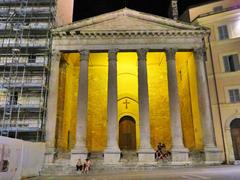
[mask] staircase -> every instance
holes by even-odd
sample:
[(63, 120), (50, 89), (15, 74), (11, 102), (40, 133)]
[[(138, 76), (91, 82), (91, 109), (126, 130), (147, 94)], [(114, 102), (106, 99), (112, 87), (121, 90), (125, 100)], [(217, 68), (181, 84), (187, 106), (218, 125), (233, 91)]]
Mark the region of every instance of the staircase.
[[(155, 164), (140, 164), (138, 163), (138, 159), (136, 151), (122, 151), (121, 159), (119, 163), (118, 164), (112, 165), (104, 164), (104, 160), (103, 153), (97, 153), (95, 152), (89, 153), (89, 157), (91, 160), (93, 164), (91, 168), (91, 173), (109, 172), (114, 171), (122, 172), (132, 170), (130, 171), (139, 170), (148, 170), (155, 169), (172, 166), (170, 158), (168, 159), (170, 160), (164, 159), (166, 160), (160, 160)], [(45, 164), (41, 172), (41, 175), (77, 175), (76, 168), (70, 165), (70, 154), (68, 153), (62, 153), (57, 155), (57, 157), (54, 163), (50, 164)], [(189, 160), (192, 162), (191, 165), (195, 165), (203, 163), (203, 153), (199, 151), (191, 151), (189, 154)]]

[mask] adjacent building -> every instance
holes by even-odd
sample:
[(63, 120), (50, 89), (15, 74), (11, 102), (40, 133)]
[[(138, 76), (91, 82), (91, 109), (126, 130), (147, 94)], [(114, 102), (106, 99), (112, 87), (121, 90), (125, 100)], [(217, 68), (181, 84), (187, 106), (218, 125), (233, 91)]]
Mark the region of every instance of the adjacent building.
[(46, 0), (0, 0), (0, 118), (0, 135), (34, 141), (44, 140), (44, 133), (46, 118), (47, 98), (49, 73), (51, 53), (51, 46), (52, 40), (50, 31), (54, 26), (72, 22), (72, 15), (73, 3), (69, 3), (68, 8), (66, 5), (67, 12), (62, 11), (64, 1)]
[(220, 0), (209, 3), (191, 7), (182, 15), (182, 19), (192, 23), (201, 25), (207, 27), (211, 30), (211, 35), (207, 38), (205, 38), (206, 50), (206, 55), (208, 60), (206, 64), (209, 86), (212, 109), (215, 129), (217, 144), (225, 153), (226, 162), (234, 162), (240, 159), (240, 57), (240, 0)]

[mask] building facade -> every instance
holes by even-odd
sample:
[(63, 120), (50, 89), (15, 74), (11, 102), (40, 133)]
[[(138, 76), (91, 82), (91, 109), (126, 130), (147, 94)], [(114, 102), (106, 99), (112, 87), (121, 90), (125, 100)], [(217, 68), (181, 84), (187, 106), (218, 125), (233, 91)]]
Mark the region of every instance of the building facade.
[(48, 109), (46, 129), (46, 141), (47, 147), (46, 162), (54, 162), (54, 152), (71, 152), (70, 164), (74, 165), (79, 157), (86, 158), (88, 153), (98, 152), (104, 154), (104, 163), (119, 163), (121, 151), (126, 150), (134, 150), (138, 155), (138, 163), (154, 163), (154, 150), (159, 142), (165, 143), (172, 154), (172, 164), (186, 164), (190, 162), (189, 155), (192, 151), (204, 152), (204, 163), (220, 163), (222, 159), (221, 153), (216, 146), (209, 98), (204, 66), (205, 62), (203, 38), (209, 34), (208, 30), (200, 26), (196, 26), (185, 23), (124, 8), (120, 10), (59, 27), (52, 30), (53, 36), (53, 52), (48, 101)]
[(240, 47), (240, 1), (236, 0), (222, 0), (220, 1), (215, 1), (211, 3), (205, 4), (190, 8), (183, 14), (182, 18), (194, 24), (198, 24), (207, 27), (211, 30), (211, 35), (205, 39), (208, 60), (207, 63), (207, 70), (209, 86), (214, 122), (217, 144), (225, 153), (226, 162), (235, 162), (240, 159), (240, 64)]
[(65, 7), (67, 12), (62, 10), (64, 2), (60, 0), (0, 0), (0, 7), (0, 79), (0, 135), (34, 141), (40, 141), (44, 140), (46, 116), (47, 105), (46, 101), (47, 97), (51, 52), (51, 46), (52, 40), (50, 30), (55, 26), (72, 22), (73, 2), (69, 0), (69, 7)]

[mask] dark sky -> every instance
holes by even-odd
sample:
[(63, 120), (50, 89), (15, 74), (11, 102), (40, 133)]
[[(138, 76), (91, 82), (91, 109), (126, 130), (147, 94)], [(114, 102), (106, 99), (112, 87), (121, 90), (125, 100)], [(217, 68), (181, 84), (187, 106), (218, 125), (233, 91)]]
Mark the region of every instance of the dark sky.
[[(74, 21), (98, 15), (104, 13), (114, 11), (125, 7), (126, 6), (131, 9), (162, 16), (167, 17), (168, 15), (168, 9), (170, 1), (171, 0), (73, 0), (75, 1), (74, 10)], [(206, 2), (210, 2), (214, 0), (178, 0), (179, 11), (179, 15), (180, 14), (188, 7), (192, 5), (199, 4)]]

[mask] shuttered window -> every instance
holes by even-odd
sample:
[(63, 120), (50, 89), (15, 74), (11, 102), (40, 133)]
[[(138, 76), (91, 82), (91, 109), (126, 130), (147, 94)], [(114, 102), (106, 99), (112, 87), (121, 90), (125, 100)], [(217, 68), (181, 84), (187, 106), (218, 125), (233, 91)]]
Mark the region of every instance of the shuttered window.
[(230, 102), (232, 103), (236, 103), (240, 102), (240, 94), (239, 89), (230, 89), (229, 92)]
[(219, 36), (219, 40), (222, 40), (229, 39), (228, 28), (227, 30), (227, 25), (221, 25), (223, 26), (219, 26), (218, 29)]
[(231, 72), (238, 71), (240, 70), (240, 66), (238, 54), (235, 54), (231, 55), (223, 56), (223, 57), (225, 72)]

